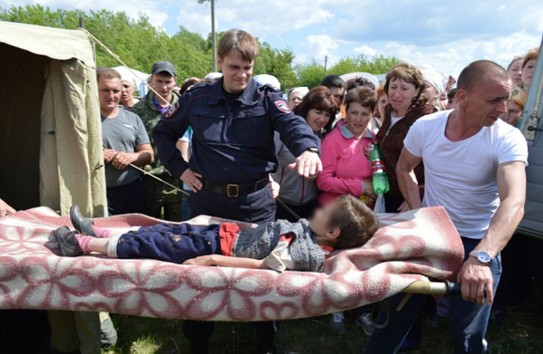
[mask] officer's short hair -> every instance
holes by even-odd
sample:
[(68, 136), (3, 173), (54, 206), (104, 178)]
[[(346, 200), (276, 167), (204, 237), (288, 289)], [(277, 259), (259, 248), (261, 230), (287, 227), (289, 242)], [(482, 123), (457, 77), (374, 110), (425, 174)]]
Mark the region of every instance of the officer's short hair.
[(121, 81), (121, 76), (119, 72), (113, 69), (109, 68), (98, 68), (96, 73), (97, 75), (97, 81), (99, 81), (103, 79), (109, 80), (117, 78)]
[(254, 61), (259, 54), (259, 46), (255, 38), (247, 32), (242, 30), (233, 29), (224, 33), (219, 43), (218, 50), (218, 55), (221, 59), (225, 57), (233, 50), (239, 51), (242, 56), (242, 59), (249, 62)]

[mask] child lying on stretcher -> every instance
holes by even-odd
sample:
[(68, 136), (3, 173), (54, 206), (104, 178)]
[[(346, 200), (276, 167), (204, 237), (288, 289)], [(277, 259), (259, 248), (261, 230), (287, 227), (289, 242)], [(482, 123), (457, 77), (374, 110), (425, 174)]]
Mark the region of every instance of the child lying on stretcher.
[(54, 235), (58, 242), (61, 255), (73, 257), (94, 252), (120, 259), (147, 258), (182, 264), (272, 269), (280, 272), (286, 270), (311, 271), (320, 271), (326, 258), (332, 250), (359, 247), (368, 241), (378, 228), (378, 221), (370, 209), (358, 199), (351, 196), (342, 196), (326, 206), (317, 210), (310, 222), (304, 218), (294, 224), (284, 220), (264, 223), (254, 228), (247, 228), (241, 231), (238, 224), (226, 222), (221, 224), (204, 226), (185, 223), (176, 225), (160, 224), (148, 227), (139, 227), (127, 233), (116, 235), (107, 230), (94, 227), (91, 220), (82, 217), (77, 206), (72, 207), (70, 215), (76, 231), (72, 231), (65, 226), (55, 230)]

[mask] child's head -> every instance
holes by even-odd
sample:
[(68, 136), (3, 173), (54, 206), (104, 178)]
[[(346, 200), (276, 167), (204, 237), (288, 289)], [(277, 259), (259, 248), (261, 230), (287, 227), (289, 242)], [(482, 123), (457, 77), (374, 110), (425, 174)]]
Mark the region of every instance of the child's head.
[(377, 219), (371, 210), (360, 200), (350, 195), (346, 195), (337, 198), (328, 205), (317, 210), (310, 224), (311, 228), (316, 235), (318, 243), (322, 245), (327, 245), (337, 249), (342, 249), (358, 247), (366, 243), (374, 234), (377, 231), (379, 224)]

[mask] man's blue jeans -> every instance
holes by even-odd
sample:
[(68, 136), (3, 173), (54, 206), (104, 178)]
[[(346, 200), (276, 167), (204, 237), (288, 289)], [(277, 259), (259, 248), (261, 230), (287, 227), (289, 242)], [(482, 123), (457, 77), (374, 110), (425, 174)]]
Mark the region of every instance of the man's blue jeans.
[[(454, 353), (482, 354), (487, 352), (487, 343), (485, 338), (491, 307), (490, 305), (479, 305), (475, 303), (465, 301), (459, 296), (451, 296), (450, 303), (450, 327), (453, 341)], [(413, 295), (399, 313), (396, 308), (405, 295), (401, 293), (386, 300), (390, 315), (389, 324), (384, 328), (376, 329), (369, 342), (365, 354), (381, 354), (396, 353), (410, 329), (425, 305), (428, 295)], [(501, 258), (499, 254), (493, 262), (491, 267), (494, 292), (496, 291), (502, 271)], [(466, 238), (462, 238), (465, 251), (466, 259), (480, 241)], [(386, 319), (386, 315), (382, 310), (377, 322), (382, 323)]]

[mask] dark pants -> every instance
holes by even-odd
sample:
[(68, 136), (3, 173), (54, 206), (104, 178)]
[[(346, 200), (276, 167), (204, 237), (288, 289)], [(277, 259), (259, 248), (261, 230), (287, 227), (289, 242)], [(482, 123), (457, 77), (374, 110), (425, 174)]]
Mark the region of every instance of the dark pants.
[(174, 226), (164, 224), (160, 224), (148, 227), (142, 227), (136, 232), (130, 232), (121, 236), (117, 245), (117, 256), (121, 259), (146, 258), (181, 264), (186, 260), (209, 254), (220, 254), (219, 225), (201, 226), (185, 224), (186, 223)]
[(182, 221), (186, 221), (190, 219), (192, 215), (190, 204), (189, 202), (190, 196), (193, 193), (190, 191), (185, 191), (190, 194), (187, 195), (185, 194), (182, 195), (181, 200), (181, 209)]
[(385, 208), (387, 213), (399, 213), (398, 208), (403, 204), (405, 200), (401, 197), (396, 197), (390, 196), (386, 193), (384, 197), (385, 201)]
[(197, 193), (192, 193), (189, 200), (191, 208), (192, 216), (205, 215), (210, 215), (233, 220), (254, 223), (261, 223), (274, 220), (276, 209), (270, 185), (264, 188), (248, 195), (231, 198), (225, 195), (213, 193), (206, 190), (202, 190)]
[(50, 330), (46, 311), (30, 310), (0, 310), (0, 347), (2, 353), (48, 353)]
[(515, 306), (521, 305), (523, 300), (527, 298), (532, 287), (532, 279), (535, 280), (536, 289), (539, 296), (543, 297), (543, 240), (519, 234), (515, 234), (509, 242), (502, 252), (502, 258), (504, 269), (500, 283), (499, 290), (496, 297), (494, 305), (498, 307)]
[[(479, 305), (475, 303), (465, 301), (459, 296), (451, 296), (450, 301), (450, 327), (452, 333), (454, 353), (473, 353), (482, 354), (487, 352), (487, 344), (485, 338), (491, 307), (491, 305)], [(401, 293), (384, 301), (390, 311), (390, 322), (385, 328), (377, 329), (371, 338), (366, 349), (366, 354), (381, 354), (396, 353), (404, 339), (418, 317), (429, 297), (428, 295), (413, 295), (399, 313), (395, 309), (405, 295)], [(500, 278), (502, 268), (500, 255), (498, 255), (491, 266), (494, 291), (496, 291)], [(467, 258), (471, 252), (480, 241), (463, 238), (464, 249)], [(386, 316), (383, 312), (378, 319), (378, 323), (382, 323)]]
[(147, 200), (146, 191), (142, 179), (139, 178), (129, 184), (117, 187), (107, 187), (107, 198), (109, 215), (116, 215), (130, 213), (146, 213), (147, 207)]
[[(318, 206), (318, 202), (316, 198), (315, 200), (306, 203), (302, 205), (294, 205), (285, 203), (293, 212), (297, 214), (298, 217), (307, 219), (313, 216), (315, 210)], [(279, 203), (277, 203), (276, 220), (286, 220), (297, 223), (298, 219), (292, 215)]]
[[(168, 186), (149, 176), (144, 176), (143, 179), (147, 195), (147, 210), (146, 214), (153, 217), (173, 221), (182, 221), (181, 208), (181, 192), (178, 191)], [(157, 176), (163, 180), (175, 186), (181, 187), (180, 186), (179, 180), (165, 173)]]
[[(270, 185), (263, 189), (245, 196), (241, 196), (236, 198), (231, 198), (225, 195), (217, 194), (204, 190), (192, 194), (190, 198), (192, 217), (204, 214), (240, 221), (255, 223), (261, 223), (275, 220), (274, 219), (276, 208)], [(192, 321), (184, 321), (183, 326), (183, 333), (189, 339), (194, 352), (206, 352), (207, 348), (208, 342), (214, 330), (214, 322)], [(275, 322), (256, 322), (258, 353), (272, 352), (274, 346), (274, 339), (277, 328)]]

